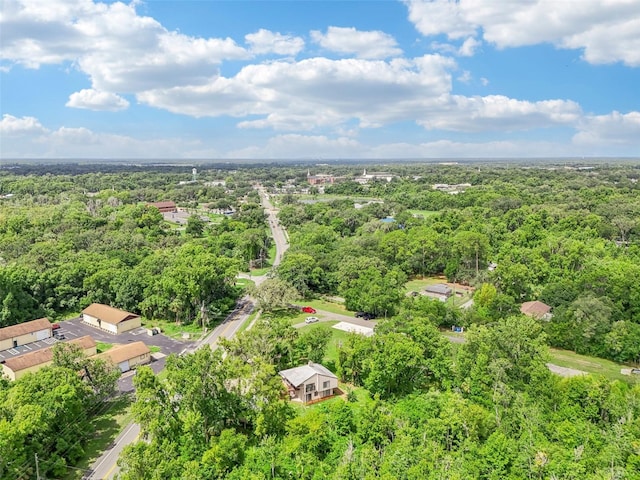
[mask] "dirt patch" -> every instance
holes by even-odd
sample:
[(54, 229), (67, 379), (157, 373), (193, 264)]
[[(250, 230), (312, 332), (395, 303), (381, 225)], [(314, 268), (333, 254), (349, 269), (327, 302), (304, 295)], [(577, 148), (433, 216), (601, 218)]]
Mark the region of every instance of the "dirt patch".
[(571, 368), (566, 367), (562, 367), (551, 363), (546, 363), (547, 366), (551, 372), (564, 377), (571, 377), (583, 375), (587, 375), (587, 372)]

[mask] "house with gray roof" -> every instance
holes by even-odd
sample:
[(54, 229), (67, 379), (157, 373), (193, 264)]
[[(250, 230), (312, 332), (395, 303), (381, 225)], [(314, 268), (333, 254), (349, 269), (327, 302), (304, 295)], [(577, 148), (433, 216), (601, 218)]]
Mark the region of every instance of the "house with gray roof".
[(442, 282), (437, 284), (429, 285), (425, 288), (424, 293), (425, 295), (439, 300), (444, 302), (451, 296), (453, 292), (452, 288)]
[(284, 370), (279, 372), (288, 391), (290, 399), (294, 401), (298, 401), (306, 404), (310, 403), (331, 397), (336, 394), (338, 386), (338, 381), (337, 376), (321, 364), (310, 362), (306, 365)]

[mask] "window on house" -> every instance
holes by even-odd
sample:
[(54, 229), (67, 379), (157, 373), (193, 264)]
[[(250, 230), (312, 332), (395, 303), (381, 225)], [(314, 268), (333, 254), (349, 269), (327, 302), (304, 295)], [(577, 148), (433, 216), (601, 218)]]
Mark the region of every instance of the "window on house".
[(323, 389), (328, 389), (330, 385), (330, 382), (328, 381), (324, 381), (323, 384)]
[(315, 391), (315, 384), (311, 383), (313, 384), (307, 384), (305, 387), (305, 392), (310, 392)]

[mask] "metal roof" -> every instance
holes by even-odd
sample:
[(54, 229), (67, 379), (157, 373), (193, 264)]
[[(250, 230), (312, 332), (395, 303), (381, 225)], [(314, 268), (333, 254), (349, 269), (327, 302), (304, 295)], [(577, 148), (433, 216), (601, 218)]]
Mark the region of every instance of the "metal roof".
[(332, 372), (322, 365), (317, 363), (309, 362), (309, 364), (281, 371), (279, 373), (284, 379), (296, 388), (303, 384), (308, 379), (317, 374), (334, 378), (338, 378)]

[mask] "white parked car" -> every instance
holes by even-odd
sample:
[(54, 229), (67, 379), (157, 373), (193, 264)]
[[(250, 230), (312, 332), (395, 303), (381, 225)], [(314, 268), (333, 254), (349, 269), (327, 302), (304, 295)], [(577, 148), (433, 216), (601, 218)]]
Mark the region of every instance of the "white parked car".
[(310, 324), (310, 323), (314, 323), (319, 321), (319, 318), (314, 316), (310, 316), (305, 319), (305, 323)]

